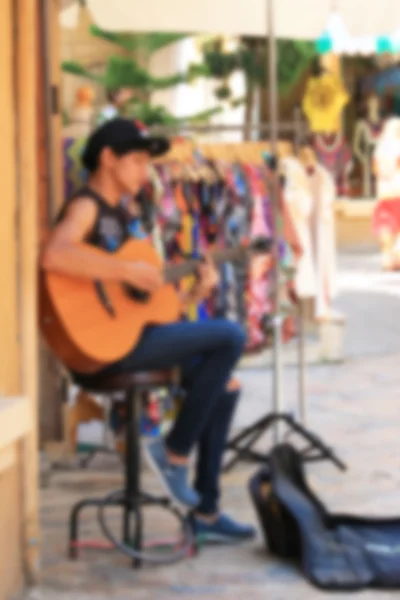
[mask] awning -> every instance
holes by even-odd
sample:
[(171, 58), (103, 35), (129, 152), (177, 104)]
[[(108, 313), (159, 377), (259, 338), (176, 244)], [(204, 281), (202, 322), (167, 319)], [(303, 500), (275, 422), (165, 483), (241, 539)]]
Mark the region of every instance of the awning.
[[(155, 31), (236, 35), (265, 36), (267, 32), (266, 0), (145, 0), (85, 0), (94, 22), (100, 27), (112, 31), (150, 32)], [(390, 35), (400, 27), (400, 0), (274, 0), (275, 30), (277, 38), (308, 40), (314, 40), (320, 37), (326, 28), (329, 17), (333, 11), (337, 12), (342, 18), (346, 28), (351, 36), (381, 36)], [(72, 5), (61, 11), (61, 20), (69, 12), (69, 27), (72, 20)]]

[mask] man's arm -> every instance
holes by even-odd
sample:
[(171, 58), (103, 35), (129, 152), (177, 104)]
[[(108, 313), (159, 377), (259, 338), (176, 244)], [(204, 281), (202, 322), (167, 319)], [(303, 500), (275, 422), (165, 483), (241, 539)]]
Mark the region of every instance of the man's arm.
[(180, 294), (181, 300), (186, 309), (191, 304), (195, 304), (202, 301), (210, 296), (212, 292), (218, 284), (220, 279), (218, 271), (209, 256), (205, 256), (205, 262), (199, 265), (198, 272), (198, 278), (193, 287), (189, 290)]
[(54, 229), (48, 242), (41, 255), (41, 266), (44, 270), (57, 272), (67, 275), (91, 279), (98, 279), (112, 281), (122, 281), (149, 292), (154, 292), (162, 283), (162, 276), (159, 270), (147, 264), (136, 262), (125, 261), (105, 252), (97, 253), (85, 245), (84, 241), (92, 229), (97, 215), (97, 208), (93, 200), (84, 198), (71, 204), (64, 219)]

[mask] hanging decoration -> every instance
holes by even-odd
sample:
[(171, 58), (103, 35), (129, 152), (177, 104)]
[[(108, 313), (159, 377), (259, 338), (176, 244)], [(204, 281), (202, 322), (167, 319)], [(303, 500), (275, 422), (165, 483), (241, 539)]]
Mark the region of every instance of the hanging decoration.
[(394, 44), (391, 38), (387, 36), (381, 36), (377, 38), (376, 43), (376, 50), (377, 54), (393, 53), (395, 50)]
[(390, 35), (372, 36), (352, 36), (347, 30), (339, 13), (333, 11), (328, 20), (327, 27), (316, 41), (315, 46), (318, 54), (323, 55), (328, 53), (352, 55), (359, 54), (363, 55), (384, 54), (395, 54), (400, 52), (400, 32), (398, 31)]
[(302, 104), (303, 111), (306, 116), (311, 132), (316, 133), (337, 133), (340, 129), (340, 118), (343, 110), (349, 100), (349, 96), (341, 80), (338, 76), (331, 73), (324, 73), (319, 76), (313, 76), (308, 79), (305, 93)]
[(323, 33), (321, 37), (316, 41), (316, 49), (318, 53), (319, 54), (323, 55), (332, 52), (333, 48), (333, 41), (329, 35), (328, 33)]

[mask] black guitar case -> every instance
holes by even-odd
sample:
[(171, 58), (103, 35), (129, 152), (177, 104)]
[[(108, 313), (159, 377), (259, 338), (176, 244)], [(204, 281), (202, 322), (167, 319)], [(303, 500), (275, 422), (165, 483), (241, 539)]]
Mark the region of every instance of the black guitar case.
[(385, 589), (400, 588), (400, 519), (384, 519), (362, 518), (354, 516), (330, 514), (308, 486), (300, 455), (292, 446), (284, 444), (274, 447), (269, 457), (268, 464), (256, 473), (249, 482), (250, 493), (260, 520), (269, 552), (282, 558), (299, 563), (304, 574), (311, 583), (325, 590), (359, 590), (370, 587)]

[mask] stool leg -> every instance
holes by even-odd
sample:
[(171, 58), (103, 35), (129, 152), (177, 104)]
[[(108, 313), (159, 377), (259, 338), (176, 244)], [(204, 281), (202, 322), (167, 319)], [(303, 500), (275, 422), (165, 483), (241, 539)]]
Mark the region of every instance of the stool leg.
[(102, 505), (102, 500), (96, 499), (95, 498), (91, 499), (83, 500), (75, 504), (70, 514), (69, 525), (69, 547), (68, 551), (70, 560), (74, 560), (78, 558), (79, 548), (78, 550), (79, 534), (79, 522), (81, 511), (87, 507), (97, 507)]
[[(140, 552), (142, 548), (142, 524), (140, 478), (140, 394), (138, 390), (131, 390), (126, 394), (127, 408), (126, 443), (126, 502), (124, 518), (124, 539), (125, 543), (129, 543), (131, 539), (130, 525), (131, 513), (135, 512), (135, 530), (133, 540), (133, 546), (136, 551)], [(140, 559), (134, 559), (134, 567), (140, 567), (141, 563)]]

